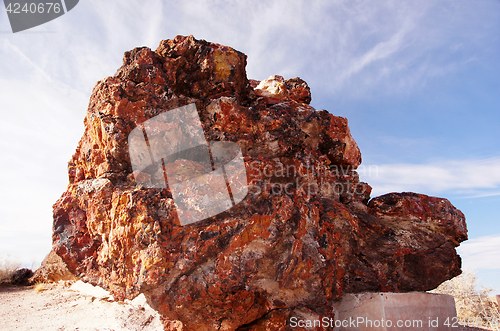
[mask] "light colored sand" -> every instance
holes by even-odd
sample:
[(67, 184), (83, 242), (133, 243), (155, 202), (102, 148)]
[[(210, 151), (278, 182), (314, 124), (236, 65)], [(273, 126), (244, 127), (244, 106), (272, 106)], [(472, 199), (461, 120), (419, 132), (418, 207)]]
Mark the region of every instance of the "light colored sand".
[(100, 330), (104, 331), (135, 330), (141, 330), (150, 331), (163, 330), (158, 314), (143, 302), (136, 300), (132, 303), (124, 303), (112, 302), (105, 294), (97, 292), (92, 293), (92, 289), (83, 287), (82, 292), (72, 290), (66, 285), (53, 285), (47, 290), (38, 293), (31, 287), (0, 287), (0, 330), (20, 330), (61, 331), (68, 330), (88, 331)]

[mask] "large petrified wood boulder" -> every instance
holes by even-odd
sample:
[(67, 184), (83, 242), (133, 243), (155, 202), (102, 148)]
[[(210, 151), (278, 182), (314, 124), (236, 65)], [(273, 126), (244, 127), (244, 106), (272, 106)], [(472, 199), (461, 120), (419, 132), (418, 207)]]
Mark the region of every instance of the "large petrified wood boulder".
[[(73, 273), (84, 280), (109, 289), (116, 298), (132, 298), (142, 292), (165, 319), (165, 325), (183, 325), (183, 330), (263, 330), (268, 328), (285, 329), (290, 317), (332, 316), (332, 303), (344, 294), (366, 291), (386, 291), (397, 292), (429, 290), (460, 273), (461, 260), (454, 249), (468, 237), (464, 215), (447, 200), (413, 193), (393, 193), (370, 200), (371, 186), (360, 181), (356, 169), (361, 163), (360, 151), (350, 133), (346, 119), (311, 107), (309, 86), (299, 78), (285, 80), (278, 75), (261, 82), (246, 79), (246, 56), (232, 48), (188, 37), (179, 36), (172, 40), (162, 41), (155, 52), (144, 46), (125, 53), (124, 62), (115, 75), (99, 81), (93, 91), (85, 121), (85, 132), (69, 165), (70, 186), (54, 206), (53, 246)], [(129, 133), (148, 120), (176, 108), (195, 103), (207, 141), (236, 142), (242, 151), (248, 183), (248, 193), (242, 201), (226, 211), (197, 222), (182, 225), (170, 189), (135, 185), (152, 174), (133, 171), (128, 142)], [(187, 168), (196, 166), (185, 162)]]

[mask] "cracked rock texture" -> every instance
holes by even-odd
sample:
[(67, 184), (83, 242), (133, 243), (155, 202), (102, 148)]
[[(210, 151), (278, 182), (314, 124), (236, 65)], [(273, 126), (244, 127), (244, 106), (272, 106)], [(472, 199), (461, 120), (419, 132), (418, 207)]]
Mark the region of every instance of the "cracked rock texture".
[[(360, 151), (349, 130), (347, 119), (310, 107), (311, 95), (308, 85), (300, 78), (286, 79), (277, 75), (260, 82), (246, 78), (246, 55), (229, 47), (177, 35), (175, 39), (162, 41), (156, 51), (143, 47), (125, 53), (123, 63), (114, 76), (99, 81), (93, 90), (85, 120), (85, 132), (69, 165), (69, 186), (54, 206), (53, 249), (79, 278), (110, 290), (117, 299), (131, 299), (141, 293), (145, 294), (151, 306), (161, 313), (165, 330), (288, 330), (291, 316), (303, 319), (333, 318), (332, 303), (346, 293), (369, 291), (407, 292), (429, 290), (460, 273), (461, 260), (454, 249), (467, 238), (465, 216), (445, 199), (410, 193), (393, 193), (370, 199), (371, 186), (360, 181), (356, 169), (361, 163)], [(245, 199), (231, 209), (199, 222), (181, 226), (169, 188), (147, 188), (136, 185), (129, 154), (127, 136), (135, 127), (158, 114), (192, 103), (196, 105), (207, 141), (233, 141), (240, 146), (245, 162), (249, 191)]]

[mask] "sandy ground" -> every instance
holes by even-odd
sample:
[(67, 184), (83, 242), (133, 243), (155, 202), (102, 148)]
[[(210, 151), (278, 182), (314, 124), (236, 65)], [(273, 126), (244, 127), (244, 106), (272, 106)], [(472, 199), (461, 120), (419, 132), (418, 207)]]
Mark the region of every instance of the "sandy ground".
[(112, 302), (106, 295), (87, 293), (77, 290), (72, 290), (66, 286), (59, 284), (37, 293), (33, 287), (0, 287), (0, 330), (23, 330), (58, 331), (69, 330), (73, 331), (102, 330), (110, 331), (127, 330), (163, 330), (159, 317), (156, 312), (139, 299), (133, 302), (125, 303)]
[[(69, 331), (88, 331), (93, 330), (106, 331), (137, 330), (152, 331), (163, 330), (158, 314), (145, 303), (145, 299), (140, 297), (126, 303), (113, 302), (107, 293), (103, 290), (83, 283), (71, 286), (62, 284), (45, 285), (45, 290), (37, 293), (33, 287), (0, 287), (0, 331), (6, 330)], [(487, 330), (462, 326), (462, 327), (451, 329), (459, 331)]]

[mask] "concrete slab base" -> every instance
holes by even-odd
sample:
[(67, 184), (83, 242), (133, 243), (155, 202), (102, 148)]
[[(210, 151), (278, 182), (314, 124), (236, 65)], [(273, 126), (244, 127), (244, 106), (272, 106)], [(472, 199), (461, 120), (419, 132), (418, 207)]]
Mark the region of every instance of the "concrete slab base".
[(449, 295), (420, 292), (412, 292), (408, 293), (370, 293), (348, 294), (334, 306), (335, 320), (335, 330), (352, 331), (364, 330), (391, 331), (402, 330), (406, 331), (415, 330), (425, 330), (440, 331), (457, 330), (458, 324), (454, 298)]

